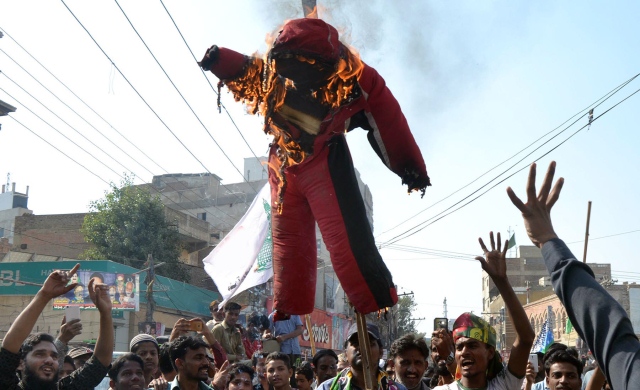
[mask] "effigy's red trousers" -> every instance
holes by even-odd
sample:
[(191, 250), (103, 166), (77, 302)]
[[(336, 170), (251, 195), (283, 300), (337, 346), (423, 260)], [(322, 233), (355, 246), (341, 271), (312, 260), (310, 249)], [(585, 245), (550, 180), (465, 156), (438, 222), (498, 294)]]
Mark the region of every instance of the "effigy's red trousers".
[(358, 185), (350, 153), (344, 135), (337, 134), (309, 160), (286, 169), (287, 186), (284, 194), (282, 214), (278, 214), (273, 203), (277, 198), (279, 179), (272, 169), (280, 164), (272, 148), (270, 156), (269, 182), (271, 187), (274, 285), (274, 308), (282, 313), (299, 315), (311, 313), (314, 307), (317, 267), (317, 244), (315, 230), (316, 220), (331, 258), (331, 262), (345, 292), (358, 312), (368, 313), (392, 306), (397, 302), (396, 290), (390, 273), (376, 248), (371, 226), (367, 220), (365, 207)]

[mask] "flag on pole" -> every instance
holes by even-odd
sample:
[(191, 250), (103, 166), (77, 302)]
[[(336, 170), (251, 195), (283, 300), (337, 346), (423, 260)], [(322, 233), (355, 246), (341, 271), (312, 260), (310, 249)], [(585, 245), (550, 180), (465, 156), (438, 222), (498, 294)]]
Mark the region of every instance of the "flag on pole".
[(515, 231), (511, 236), (508, 241), (508, 244), (507, 249), (509, 249), (513, 248), (516, 244), (515, 235)]
[(544, 323), (540, 332), (536, 338), (535, 342), (532, 348), (531, 353), (535, 353), (540, 352), (545, 353), (548, 348), (554, 341), (553, 333), (550, 326), (550, 319), (548, 316)]
[(235, 226), (203, 261), (205, 271), (213, 280), (223, 298), (221, 306), (234, 296), (252, 287), (265, 283), (273, 276), (272, 255), (273, 246), (271, 232), (271, 212), (270, 187), (268, 183), (260, 191), (245, 214)]
[(565, 333), (568, 334), (570, 334), (572, 332), (573, 328), (572, 324), (570, 320), (571, 319), (567, 317), (566, 325), (565, 329)]

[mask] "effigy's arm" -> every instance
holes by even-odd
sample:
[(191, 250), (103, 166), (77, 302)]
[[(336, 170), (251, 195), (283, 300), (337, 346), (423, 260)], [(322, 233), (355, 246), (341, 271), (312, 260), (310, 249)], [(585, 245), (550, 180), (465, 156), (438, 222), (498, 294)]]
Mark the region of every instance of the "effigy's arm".
[(378, 155), (388, 168), (402, 178), (402, 183), (408, 185), (408, 191), (421, 191), (423, 196), (426, 187), (431, 185), (422, 155), (411, 132), (408, 124), (399, 104), (387, 86), (384, 80), (375, 69), (365, 64), (359, 82), (367, 99), (368, 107), (364, 114), (368, 123), (368, 140)]
[(253, 115), (258, 111), (260, 103), (263, 101), (263, 81), (262, 79), (264, 63), (262, 59), (255, 57), (247, 56), (227, 48), (222, 48), (215, 45), (206, 50), (205, 56), (198, 64), (205, 70), (210, 71), (220, 79), (219, 89), (223, 83), (234, 96), (235, 100), (245, 103), (250, 111)]

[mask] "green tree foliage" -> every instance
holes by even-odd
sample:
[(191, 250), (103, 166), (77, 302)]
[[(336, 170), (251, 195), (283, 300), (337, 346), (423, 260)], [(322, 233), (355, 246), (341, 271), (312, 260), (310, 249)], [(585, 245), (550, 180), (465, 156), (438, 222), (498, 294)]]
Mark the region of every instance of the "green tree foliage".
[(397, 333), (397, 337), (400, 337), (408, 333), (415, 333), (417, 332), (415, 324), (415, 321), (410, 318), (415, 318), (415, 315), (413, 313), (417, 305), (414, 300), (413, 295), (404, 295), (399, 298), (396, 306), (398, 319), (397, 322), (398, 327)]
[(386, 314), (382, 313), (372, 313), (367, 316), (367, 321), (376, 324), (380, 331), (385, 348), (389, 348), (392, 342), (402, 336), (408, 333), (417, 333), (413, 313), (417, 305), (414, 300), (413, 294), (400, 296), (397, 304), (391, 308)]
[(176, 223), (166, 221), (163, 205), (158, 197), (153, 197), (148, 190), (134, 186), (132, 177), (126, 176), (119, 187), (112, 183), (110, 191), (106, 192), (104, 198), (90, 203), (90, 213), (86, 216), (81, 230), (86, 241), (94, 246), (80, 255), (87, 260), (108, 259), (138, 268), (143, 268), (148, 254), (152, 254), (155, 263), (165, 262), (166, 264), (156, 269), (156, 273), (174, 279), (188, 282), (189, 274), (178, 260), (182, 248)]

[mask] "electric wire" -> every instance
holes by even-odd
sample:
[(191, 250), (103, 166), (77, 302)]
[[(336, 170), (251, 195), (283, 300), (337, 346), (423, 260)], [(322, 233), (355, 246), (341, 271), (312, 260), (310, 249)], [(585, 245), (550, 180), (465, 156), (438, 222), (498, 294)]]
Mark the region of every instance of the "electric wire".
[[(162, 0), (160, 2), (177, 31), (188, 50), (195, 62), (197, 63), (198, 61), (174, 19)], [(255, 153), (242, 133), (239, 128), (235, 121), (226, 107), (221, 101), (219, 105), (223, 108), (232, 124), (240, 136), (255, 158), (258, 159), (257, 155)], [(198, 67), (213, 92), (217, 97), (218, 93), (216, 89), (211, 83), (205, 72), (202, 68)], [(262, 171), (268, 175), (268, 173), (263, 166)]]
[[(94, 43), (128, 84), (156, 117), (173, 136), (201, 165), (208, 173), (213, 174), (193, 153), (182, 141), (151, 106), (141, 94), (133, 85), (106, 52), (99, 44), (93, 36), (68, 6), (65, 2), (65, 0), (60, 0), (63, 4), (82, 28), (89, 36)], [(233, 195), (239, 200), (241, 200), (235, 193), (231, 192), (229, 193)], [(224, 187), (228, 189), (226, 185), (220, 184)]]
[(505, 160), (493, 167), (465, 185), (417, 213), (378, 235), (377, 237), (389, 232), (414, 218), (457, 193), (475, 182), (497, 168), (529, 148), (548, 135), (554, 132), (571, 120), (580, 114), (585, 115), (584, 112), (588, 110), (599, 106), (618, 92), (640, 75), (640, 74), (636, 74), (636, 75), (617, 86), (606, 94), (565, 121), (550, 131), (541, 136)]
[(112, 168), (106, 164), (101, 160), (94, 156), (85, 149), (48, 122), (33, 111), (27, 106), (22, 103), (16, 98), (9, 93), (4, 89), (0, 86), (0, 91), (3, 91), (5, 93), (19, 104), (25, 109), (42, 121), (55, 131), (77, 147), (87, 154), (106, 168), (122, 179), (125, 178), (117, 172)]
[[(501, 173), (479, 188), (464, 198), (432, 217), (379, 245), (380, 249), (384, 247), (409, 237), (447, 216), (457, 211), (471, 203), (495, 187), (530, 166), (526, 165), (499, 181), (485, 191), (468, 202), (450, 212), (445, 213), (472, 196), (476, 193), (507, 172), (543, 146), (561, 134), (578, 121), (574, 122), (559, 133), (545, 142)], [(640, 89), (638, 89), (596, 117), (587, 124), (583, 126), (548, 151), (544, 153), (533, 161), (534, 162), (544, 157), (552, 152), (585, 128), (589, 126), (604, 115), (640, 91)]]
[(180, 91), (159, 61), (135, 27), (126, 13), (117, 0), (114, 0), (116, 4), (129, 24), (143, 44), (156, 63), (160, 68), (171, 84), (203, 128), (207, 134), (229, 162), (245, 181), (254, 191), (257, 195), (258, 190), (252, 186), (250, 182), (245, 178), (243, 174), (220, 145), (215, 139), (209, 130)]
[(212, 173), (196, 155), (192, 152), (159, 115), (141, 94), (133, 85), (111, 58), (99, 44), (88, 30), (77, 17), (64, 1), (66, 0), (60, 0), (63, 4), (82, 28), (89, 36), (95, 44), (104, 55), (132, 89), (151, 111), (162, 124), (195, 160), (209, 173)]
[[(27, 70), (13, 59), (10, 55), (0, 48), (0, 51), (22, 69), (26, 73), (52, 95), (59, 101), (73, 112), (126, 155), (143, 168), (153, 177), (154, 173), (141, 163), (132, 157), (94, 126), (45, 86)], [(160, 168), (166, 173), (170, 173), (167, 170), (154, 161), (123, 135), (101, 116), (59, 79), (54, 75), (50, 71), (11, 36), (7, 34), (17, 45), (53, 77), (86, 106), (111, 127), (128, 142)], [(189, 211), (174, 201), (170, 199), (167, 195), (157, 191), (185, 212), (197, 218), (197, 215)], [(237, 220), (216, 205), (213, 205), (213, 207), (228, 217), (233, 226)], [(6, 77), (46, 108), (49, 109), (45, 105), (40, 102), (28, 92), (5, 74)], [(188, 190), (202, 200), (208, 200), (196, 192), (190, 187)], [(162, 180), (167, 186), (175, 191), (179, 191), (169, 182)], [(139, 178), (142, 178), (132, 170), (124, 166), (118, 162), (125, 169), (133, 173)], [(188, 199), (191, 203), (195, 205), (197, 209), (204, 209), (192, 200)], [(64, 122), (59, 116), (51, 112)], [(0, 28), (5, 34), (7, 31)], [(91, 143), (97, 147), (94, 143), (87, 139)], [(145, 184), (149, 183), (142, 180)]]

